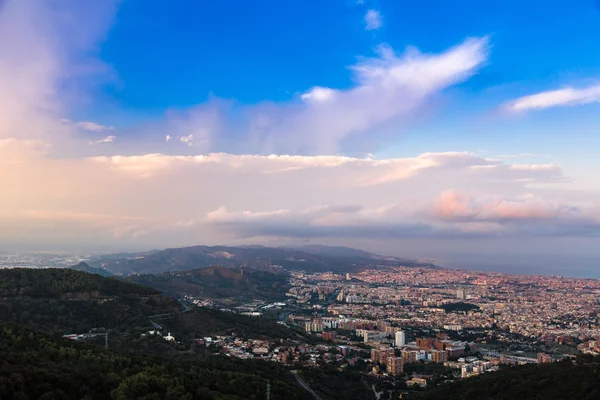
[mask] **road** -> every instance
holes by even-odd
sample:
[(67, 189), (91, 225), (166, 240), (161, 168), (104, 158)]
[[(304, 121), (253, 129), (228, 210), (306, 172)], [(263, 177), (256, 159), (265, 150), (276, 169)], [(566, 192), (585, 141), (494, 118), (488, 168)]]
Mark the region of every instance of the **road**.
[(150, 323), (157, 329), (162, 329), (162, 326), (155, 322), (155, 320), (160, 319), (169, 318), (189, 311), (192, 309), (183, 301), (179, 301), (183, 308), (183, 310), (182, 311), (170, 313), (154, 315), (149, 316)]
[(301, 387), (302, 387), (306, 390), (317, 400), (322, 400), (322, 398), (315, 393), (300, 377), (297, 370), (291, 370), (292, 373)]

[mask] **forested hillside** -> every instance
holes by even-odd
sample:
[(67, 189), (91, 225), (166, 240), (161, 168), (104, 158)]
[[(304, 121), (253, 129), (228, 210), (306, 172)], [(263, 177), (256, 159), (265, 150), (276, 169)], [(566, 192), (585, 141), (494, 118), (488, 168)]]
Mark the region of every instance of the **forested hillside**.
[(127, 355), (104, 351), (98, 348), (58, 338), (54, 338), (17, 326), (5, 325), (0, 327), (0, 399), (80, 400), (143, 400), (157, 399), (174, 400), (230, 400), (265, 399), (268, 381), (271, 386), (271, 399), (308, 400), (312, 397), (297, 384), (291, 373), (277, 363), (232, 359), (227, 357), (207, 356), (195, 361), (171, 361), (167, 359)]
[(568, 360), (556, 363), (540, 364), (533, 364), (508, 368), (497, 372), (487, 373), (441, 386), (433, 391), (415, 397), (420, 400), (465, 400), (470, 399), (493, 400), (527, 400), (531, 399), (548, 400), (593, 400), (600, 399), (600, 357), (595, 357), (580, 355), (575, 363)]
[(155, 289), (140, 285), (103, 277), (97, 275), (64, 268), (36, 269), (18, 268), (16, 269), (0, 269), (0, 297), (22, 297), (45, 298), (69, 298), (81, 296), (92, 297), (120, 295), (152, 295), (161, 293)]
[(274, 273), (249, 269), (227, 268), (220, 266), (212, 266), (206, 268), (188, 271), (168, 272), (156, 275), (149, 274), (139, 275), (133, 275), (126, 278), (127, 282), (132, 282), (155, 288), (163, 292), (178, 295), (184, 294), (220, 300), (230, 299), (240, 301), (256, 300), (273, 301), (280, 301), (286, 298), (285, 294), (290, 287), (287, 281), (287, 273)]

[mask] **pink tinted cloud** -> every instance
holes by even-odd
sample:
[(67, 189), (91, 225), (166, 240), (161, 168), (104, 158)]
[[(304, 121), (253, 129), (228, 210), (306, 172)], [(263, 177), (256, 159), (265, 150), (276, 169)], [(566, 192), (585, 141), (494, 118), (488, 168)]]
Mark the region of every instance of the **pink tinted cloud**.
[(433, 210), (433, 215), (438, 218), (446, 220), (485, 221), (494, 221), (498, 222), (514, 220), (545, 219), (571, 217), (577, 215), (577, 209), (563, 205), (540, 200), (530, 195), (514, 199), (495, 197), (476, 199), (464, 193), (452, 190), (441, 193), (436, 201)]

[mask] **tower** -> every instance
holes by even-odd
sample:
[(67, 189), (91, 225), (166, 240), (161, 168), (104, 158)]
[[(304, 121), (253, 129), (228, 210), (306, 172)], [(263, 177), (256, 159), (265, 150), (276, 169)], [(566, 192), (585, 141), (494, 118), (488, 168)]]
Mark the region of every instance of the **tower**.
[(270, 400), (270, 380), (267, 381), (266, 396), (266, 400)]
[(395, 332), (395, 343), (396, 347), (406, 346), (406, 335), (404, 331), (402, 330)]

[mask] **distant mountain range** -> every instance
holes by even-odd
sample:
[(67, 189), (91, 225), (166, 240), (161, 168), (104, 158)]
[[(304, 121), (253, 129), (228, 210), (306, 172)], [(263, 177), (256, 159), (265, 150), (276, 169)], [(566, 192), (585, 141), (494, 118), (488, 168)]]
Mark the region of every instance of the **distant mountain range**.
[(187, 271), (217, 265), (229, 268), (246, 268), (271, 272), (283, 269), (288, 270), (302, 270), (310, 272), (334, 271), (339, 272), (354, 272), (378, 266), (396, 266), (438, 268), (435, 264), (427, 261), (394, 257), (387, 257), (352, 248), (315, 245), (307, 245), (295, 248), (286, 247), (242, 246), (237, 247), (223, 246), (199, 246), (176, 248), (140, 253), (122, 253), (99, 256), (88, 261), (89, 267), (102, 270), (112, 274), (120, 275), (143, 274), (154, 274), (173, 271)]

